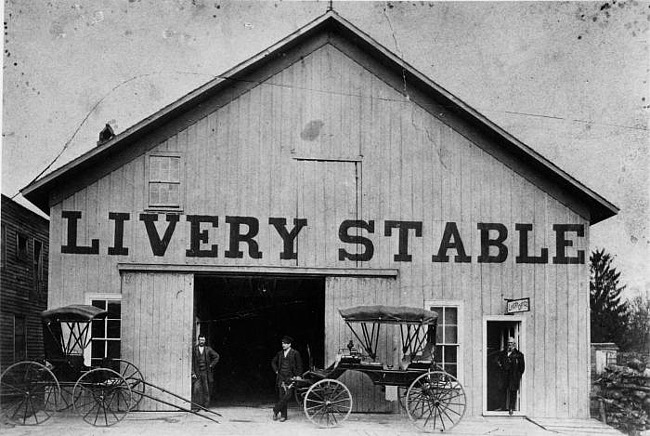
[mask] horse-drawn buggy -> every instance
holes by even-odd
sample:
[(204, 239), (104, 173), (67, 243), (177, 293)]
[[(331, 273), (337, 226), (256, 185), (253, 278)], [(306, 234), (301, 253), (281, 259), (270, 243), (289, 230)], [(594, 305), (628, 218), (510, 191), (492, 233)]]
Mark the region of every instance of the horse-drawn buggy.
[(42, 312), (45, 358), (41, 361), (22, 361), (9, 366), (0, 376), (0, 405), (5, 417), (20, 425), (38, 425), (50, 419), (53, 413), (72, 409), (88, 423), (95, 426), (111, 426), (124, 419), (127, 413), (135, 409), (143, 398), (149, 398), (184, 411), (191, 412), (208, 419), (218, 422), (210, 417), (155, 397), (145, 390), (158, 390), (187, 403), (203, 412), (219, 415), (171, 392), (147, 382), (134, 364), (122, 359), (103, 359), (100, 365), (91, 367), (85, 365), (86, 353), (89, 348), (93, 323), (101, 322), (107, 315), (107, 311), (93, 306), (81, 305), (72, 305)]
[[(455, 377), (441, 369), (434, 361), (437, 321), (437, 313), (419, 308), (376, 306), (360, 306), (338, 311), (354, 336), (362, 346), (358, 350), (352, 340), (340, 352), (331, 366), (322, 370), (312, 369), (295, 381), (296, 396), (308, 419), (318, 426), (331, 427), (342, 423), (349, 415), (352, 409), (352, 397), (350, 391), (338, 378), (347, 371), (356, 371), (366, 374), (375, 385), (394, 386), (401, 392), (400, 401), (410, 420), (418, 429), (429, 432), (450, 430), (461, 420), (465, 412), (466, 400), (464, 389)], [(402, 359), (398, 365), (379, 362), (377, 358), (378, 345), (382, 326), (397, 326), (400, 331)]]

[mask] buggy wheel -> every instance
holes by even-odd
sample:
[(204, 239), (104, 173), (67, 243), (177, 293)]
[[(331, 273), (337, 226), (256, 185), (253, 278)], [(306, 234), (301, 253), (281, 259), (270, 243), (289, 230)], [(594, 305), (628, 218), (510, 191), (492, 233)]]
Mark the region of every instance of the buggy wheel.
[(22, 361), (9, 366), (0, 377), (0, 408), (6, 418), (20, 425), (38, 425), (48, 420), (57, 409), (57, 405), (60, 397), (60, 387), (55, 375), (45, 366), (35, 361)]
[(428, 432), (450, 430), (462, 419), (466, 408), (466, 396), (463, 388), (456, 378), (443, 371), (426, 372), (415, 379), (408, 389), (406, 396), (406, 409), (411, 422), (420, 430)]
[(83, 374), (74, 385), (73, 394), (73, 402), (75, 411), (90, 425), (104, 427), (111, 426), (122, 420), (131, 409), (132, 397), (132, 392), (128, 382), (117, 372), (107, 368), (97, 368)]
[(306, 392), (304, 400), (304, 411), (309, 420), (316, 425), (320, 427), (333, 427), (337, 426), (347, 419), (352, 409), (352, 398), (349, 389), (342, 383), (336, 380), (330, 379), (323, 379), (312, 385)]
[(132, 393), (131, 411), (136, 410), (143, 397), (146, 385), (145, 384), (143, 375), (133, 363), (123, 359), (117, 359), (113, 360), (119, 364), (119, 370), (115, 369), (128, 383)]

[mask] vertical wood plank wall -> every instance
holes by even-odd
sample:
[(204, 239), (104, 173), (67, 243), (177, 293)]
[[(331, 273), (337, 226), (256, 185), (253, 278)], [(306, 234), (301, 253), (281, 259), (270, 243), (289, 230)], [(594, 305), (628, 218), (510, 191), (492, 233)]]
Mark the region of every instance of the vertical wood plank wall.
[[(188, 399), (191, 397), (191, 366), (193, 299), (193, 274), (161, 273), (123, 273), (122, 278), (122, 358), (134, 363), (141, 372), (146, 382), (156, 385)], [(188, 408), (188, 404), (160, 391), (147, 387), (145, 393), (165, 401)], [(138, 406), (139, 410), (176, 410), (159, 402), (144, 398)]]
[[(579, 223), (588, 229), (589, 221), (536, 186), (522, 169), (504, 164), (481, 147), (382, 81), (380, 72), (367, 70), (334, 46), (325, 44), (236, 98), (161, 141), (152, 151), (182, 152), (185, 167), (183, 215), (219, 215), (219, 227), (208, 229), (210, 243), (218, 245), (218, 258), (191, 258), (184, 255), (189, 245), (189, 226), (182, 215), (164, 257), (154, 257), (139, 214), (145, 212), (146, 155), (141, 155), (51, 207), (51, 306), (82, 301), (85, 292), (120, 293), (119, 263), (391, 268), (399, 269), (399, 286), (374, 280), (334, 278), (328, 281), (328, 312), (344, 302), (382, 302), (422, 307), (425, 300), (459, 300), (464, 301), (463, 378), (469, 397), (469, 415), (482, 414), (483, 315), (503, 314), (505, 298), (531, 297), (531, 311), (523, 315), (530, 364), (524, 377), (528, 392), (526, 410), (530, 416), (588, 417), (588, 273), (585, 265), (553, 265), (556, 236), (552, 226), (557, 223)], [(131, 319), (143, 316), (153, 323), (171, 319), (162, 307), (148, 307), (160, 297), (178, 298), (154, 291), (156, 280), (178, 280), (187, 291), (189, 276), (142, 276), (133, 279), (140, 287), (128, 284), (123, 313)], [(338, 249), (356, 250), (338, 239), (338, 226), (343, 219), (375, 221), (375, 233), (360, 232), (374, 242), (375, 254), (369, 262), (338, 261)], [(244, 258), (225, 258), (229, 237), (225, 216), (256, 216), (260, 222), (258, 242), (263, 258), (250, 259), (243, 244)], [(508, 259), (500, 264), (477, 264), (481, 246), (477, 222), (502, 222), (508, 229)], [(268, 217), (285, 217), (290, 227), (294, 218), (308, 218), (309, 226), (298, 239), (299, 259), (281, 260), (282, 240), (268, 224)], [(59, 248), (68, 240), (62, 210), (82, 210), (77, 243), (88, 246), (91, 239), (100, 239), (100, 255), (62, 255)], [(454, 263), (455, 250), (450, 250), (450, 263), (433, 263), (447, 222), (456, 222), (471, 263)], [(409, 234), (410, 263), (394, 261), (398, 250), (398, 232), (385, 236), (385, 220), (423, 221), (422, 235)], [(517, 264), (518, 240), (515, 223), (533, 224), (528, 253), (538, 256), (542, 248), (549, 249), (549, 264)], [(107, 256), (114, 234), (108, 211), (131, 213), (125, 227), (125, 244), (129, 249), (128, 256)], [(567, 249), (570, 256), (582, 249), (588, 259), (588, 232)], [(171, 369), (161, 362), (156, 377), (167, 377), (182, 372), (175, 362)], [(335, 316), (328, 316), (327, 337), (341, 335)], [(129, 332), (131, 340), (154, 333), (146, 330)], [(156, 226), (161, 235), (168, 225), (161, 213)], [(339, 344), (328, 339), (328, 358)], [(370, 407), (360, 402), (358, 411)]]

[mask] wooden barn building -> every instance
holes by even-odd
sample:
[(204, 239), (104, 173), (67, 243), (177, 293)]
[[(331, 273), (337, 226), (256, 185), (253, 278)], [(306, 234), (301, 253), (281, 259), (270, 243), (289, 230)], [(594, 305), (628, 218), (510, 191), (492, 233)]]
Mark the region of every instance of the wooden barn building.
[(37, 359), (43, 356), (43, 340), (40, 313), (47, 308), (48, 245), (49, 223), (47, 219), (6, 196), (1, 195), (0, 289), (0, 373), (10, 365), (19, 361)]
[[(617, 208), (423, 75), (334, 12), (329, 12), (257, 55), (116, 136), (108, 135), (97, 147), (25, 188), (22, 193), (50, 216), (50, 307), (76, 303), (114, 304), (112, 326), (93, 339), (93, 358), (112, 353), (137, 364), (147, 380), (187, 396), (191, 390), (191, 345), (200, 329), (223, 358), (215, 370), (217, 403), (265, 402), (274, 396), (270, 361), (283, 334), (293, 335), (296, 347), (318, 367), (328, 366), (351, 337), (337, 310), (366, 303), (431, 308), (439, 313), (437, 357), (446, 370), (460, 378), (468, 396), (468, 416), (501, 414), (491, 375), (494, 354), (507, 336), (514, 336), (527, 359), (517, 414), (544, 417), (588, 417), (590, 380), (588, 259), (590, 226), (616, 214)], [(374, 386), (366, 376), (346, 373), (344, 382), (351, 387), (355, 411), (399, 411), (393, 391)], [(388, 329), (379, 344), (379, 360), (393, 359), (398, 339)], [(144, 401), (140, 407), (161, 407)]]

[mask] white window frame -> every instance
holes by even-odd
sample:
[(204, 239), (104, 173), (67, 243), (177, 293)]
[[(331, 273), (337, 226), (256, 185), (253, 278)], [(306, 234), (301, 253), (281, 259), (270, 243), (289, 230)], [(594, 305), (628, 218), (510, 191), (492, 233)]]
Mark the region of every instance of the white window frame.
[[(145, 154), (145, 181), (144, 186), (145, 210), (158, 211), (171, 211), (182, 212), (185, 194), (184, 159), (182, 152), (160, 151), (150, 152)], [(158, 157), (177, 158), (180, 160), (179, 167), (179, 175), (178, 182), (174, 181), (152, 180), (151, 173), (151, 157)], [(178, 204), (165, 204), (161, 203), (157, 204), (152, 204), (150, 200), (150, 185), (153, 183), (166, 183), (170, 184), (175, 183), (179, 184), (178, 200)]]
[[(92, 305), (92, 300), (105, 300), (120, 301), (120, 305), (122, 306), (122, 294), (108, 293), (97, 293), (93, 294), (85, 294), (86, 305)], [(92, 324), (89, 328), (90, 341), (89, 346), (85, 349), (84, 354), (84, 364), (87, 366), (91, 366), (92, 352)], [(122, 326), (123, 320), (123, 311), (121, 306), (120, 313), (120, 327)], [(121, 327), (120, 330), (120, 336), (119, 341), (122, 342)], [(108, 338), (105, 337), (101, 340), (105, 340)], [(121, 350), (121, 344), (120, 347)]]
[[(464, 378), (464, 351), (463, 347), (464, 341), (464, 325), (465, 321), (463, 303), (461, 300), (425, 300), (424, 305), (424, 309), (429, 310), (435, 306), (444, 308), (449, 307), (457, 309), (457, 320), (458, 324), (457, 329), (457, 375), (456, 377), (462, 385)], [(439, 319), (437, 328), (441, 328), (442, 324), (442, 314), (439, 314)], [(450, 345), (444, 343), (441, 345)]]

